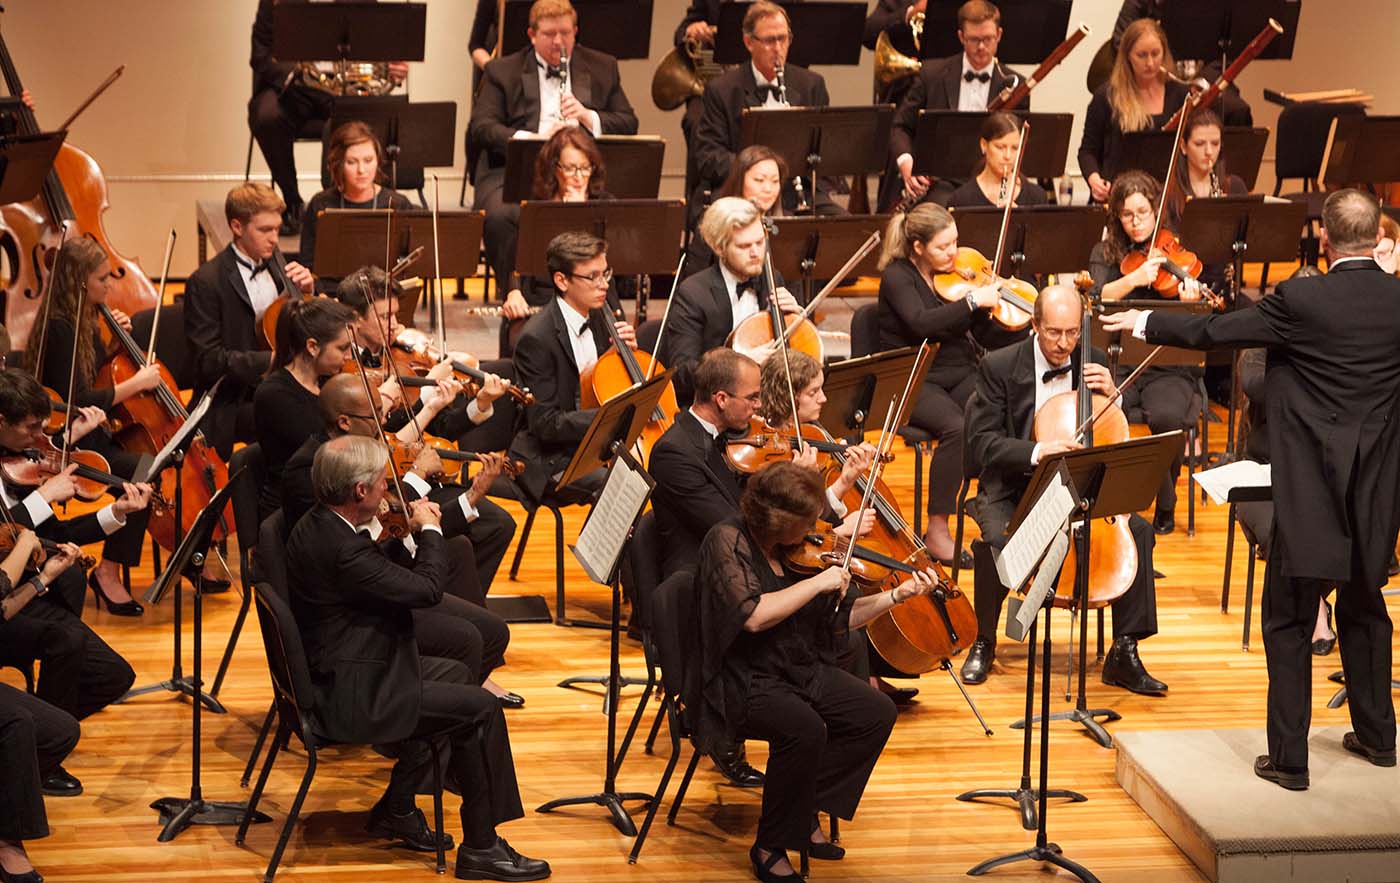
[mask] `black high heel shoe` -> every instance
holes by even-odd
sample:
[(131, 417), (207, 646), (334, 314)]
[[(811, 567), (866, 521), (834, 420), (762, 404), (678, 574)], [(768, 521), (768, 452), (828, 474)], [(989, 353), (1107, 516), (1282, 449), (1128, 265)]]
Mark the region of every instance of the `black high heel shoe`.
[(104, 601), (108, 612), (118, 616), (133, 617), (141, 616), (144, 612), (144, 607), (137, 601), (133, 599), (125, 602), (114, 602), (109, 599), (102, 590), (95, 571), (89, 571), (87, 582), (94, 596), (96, 608), (102, 610)]
[(786, 852), (780, 849), (772, 850), (767, 859), (759, 859), (759, 846), (755, 845), (750, 849), (750, 857), (755, 877), (763, 883), (804, 883), (805, 879), (801, 874), (794, 873), (788, 874), (776, 874), (771, 870), (775, 865), (786, 858)]
[[(807, 855), (814, 859), (830, 861), (837, 861), (843, 859), (846, 852), (844, 848), (829, 840), (818, 841), (809, 839), (807, 850)], [(822, 830), (819, 818), (813, 818), (812, 835)]]
[(1332, 605), (1324, 600), (1325, 614), (1328, 630), (1334, 633), (1333, 638), (1323, 639), (1316, 639), (1311, 642), (1311, 653), (1316, 656), (1327, 656), (1334, 650), (1337, 641), (1332, 624)]
[(0, 883), (43, 883), (43, 878), (36, 869), (22, 873), (17, 873), (5, 871), (3, 867), (0, 867)]

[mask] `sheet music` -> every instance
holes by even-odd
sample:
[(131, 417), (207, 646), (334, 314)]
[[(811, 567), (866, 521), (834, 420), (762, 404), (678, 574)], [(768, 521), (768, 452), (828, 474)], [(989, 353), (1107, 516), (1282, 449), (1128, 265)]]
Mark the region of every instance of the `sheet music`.
[(1039, 562), (1057, 533), (1061, 531), (1068, 517), (1076, 508), (1077, 504), (1066, 483), (1063, 473), (1049, 483), (996, 559), (997, 571), (1003, 585), (1013, 591), (1018, 590)]
[(151, 461), (146, 465), (146, 469), (136, 474), (132, 480), (137, 483), (150, 482), (166, 468), (171, 465), (169, 461), (174, 451), (182, 447), (191, 434), (195, 432), (211, 405), (213, 398), (222, 382), (221, 377), (201, 398), (194, 408), (190, 411), (185, 423), (175, 432), (167, 443)]
[(1228, 495), (1234, 489), (1244, 487), (1271, 487), (1271, 465), (1249, 460), (1240, 460), (1219, 467), (1195, 473), (1194, 479), (1216, 504), (1228, 503)]
[(644, 473), (635, 471), (621, 458), (616, 458), (613, 463), (602, 493), (587, 519), (576, 543), (570, 546), (575, 556), (593, 581), (602, 584), (609, 584), (614, 567), (632, 528), (646, 503), (651, 487)]
[(1023, 640), (1031, 625), (1044, 603), (1046, 597), (1052, 590), (1068, 551), (1069, 541), (1068, 523), (1064, 522), (1052, 539), (1048, 550), (1032, 585), (1016, 612), (1015, 621), (1019, 628), (1019, 632), (1012, 632), (1008, 623), (1007, 635), (1018, 640)]

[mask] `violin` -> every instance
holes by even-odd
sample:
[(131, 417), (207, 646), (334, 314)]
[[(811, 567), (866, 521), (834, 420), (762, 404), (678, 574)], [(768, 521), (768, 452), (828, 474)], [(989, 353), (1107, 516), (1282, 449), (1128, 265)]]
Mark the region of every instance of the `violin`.
[[(418, 441), (407, 443), (392, 435), (387, 435), (392, 467), (401, 475), (411, 470), (417, 457), (424, 447), (430, 447), (436, 450), (443, 463), (443, 473), (431, 478), (455, 481), (460, 477), (463, 464), (467, 462), (483, 462), (482, 456), (476, 452), (460, 450), (448, 440), (423, 432)], [(507, 457), (501, 471), (513, 479), (524, 471), (524, 463)]]
[[(15, 547), (24, 528), (14, 521), (0, 522), (0, 558), (6, 557)], [(28, 567), (38, 569), (43, 563), (47, 555), (57, 551), (59, 543), (42, 537), (37, 537), (38, 543), (29, 560)], [(96, 562), (92, 556), (84, 554), (78, 557), (74, 563), (85, 570), (94, 567)]]
[[(748, 432), (745, 436), (728, 438), (726, 442), (726, 459), (735, 470), (747, 474), (756, 473), (771, 462), (790, 461), (798, 438), (790, 431), (769, 426), (761, 417), (753, 416)], [(824, 454), (844, 454), (848, 446), (833, 440), (818, 426), (803, 424), (801, 428), (802, 443)], [(893, 454), (882, 454), (882, 463), (893, 462)]]
[[(36, 487), (64, 470), (63, 452), (45, 436), (39, 445), (9, 454), (0, 459), (0, 471), (10, 483), (26, 487)], [(72, 447), (67, 454), (67, 465), (78, 465), (73, 477), (77, 498), (87, 502), (98, 501), (110, 488), (120, 492), (127, 480), (111, 473), (108, 461), (98, 452)]]
[(875, 549), (868, 543), (856, 543), (853, 548), (850, 539), (837, 535), (830, 529), (808, 533), (800, 543), (784, 549), (784, 560), (793, 571), (805, 575), (820, 573), (832, 566), (841, 566), (849, 551), (852, 558), (850, 573), (853, 582), (865, 590), (876, 590), (894, 573), (902, 574), (895, 583), (901, 582), (915, 572), (914, 568)]
[[(645, 382), (654, 370), (665, 370), (651, 354), (639, 349), (634, 350), (623, 341), (615, 324), (621, 318), (605, 306), (602, 311), (612, 346), (580, 374), (580, 398), (582, 407), (586, 409), (600, 407), (604, 402)], [(670, 426), (679, 408), (673, 384), (668, 380), (650, 419), (644, 427), (639, 442), (645, 459), (654, 444)]]
[[(391, 346), (391, 351), (403, 353), (414, 357), (407, 363), (415, 372), (421, 370), (425, 373), (435, 365), (448, 359), (426, 334), (416, 329), (400, 329)], [(479, 367), (479, 361), (476, 357), (464, 354), (449, 354), (455, 375), (477, 389), (486, 382), (486, 374)], [(506, 393), (520, 405), (529, 406), (536, 402), (531, 392), (510, 382)]]

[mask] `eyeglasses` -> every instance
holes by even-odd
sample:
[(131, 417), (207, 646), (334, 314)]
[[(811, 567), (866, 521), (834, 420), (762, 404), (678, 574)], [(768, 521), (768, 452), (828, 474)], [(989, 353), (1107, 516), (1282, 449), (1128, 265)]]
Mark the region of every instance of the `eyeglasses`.
[(1119, 213), (1119, 218), (1122, 223), (1128, 223), (1136, 219), (1144, 221), (1151, 220), (1154, 216), (1154, 210), (1150, 208), (1146, 208), (1135, 212), (1131, 211), (1124, 211)]
[(1045, 328), (1037, 329), (1037, 333), (1050, 341), (1055, 342), (1062, 340), (1075, 340), (1079, 338), (1081, 331), (1079, 327), (1064, 329), (1055, 329)]
[(791, 33), (763, 37), (753, 36), (750, 38), (755, 42), (769, 49), (787, 45), (791, 42)]
[(362, 414), (344, 413), (343, 416), (352, 419), (371, 421), (376, 420), (373, 414)]
[(564, 176), (581, 177), (589, 176), (593, 172), (594, 168), (591, 164), (579, 165), (565, 165), (561, 163), (556, 163), (556, 167)]
[(570, 278), (588, 282), (596, 286), (600, 284), (606, 285), (610, 283), (613, 278), (614, 272), (610, 267), (590, 274), (567, 273)]
[(734, 392), (727, 390), (721, 390), (728, 396), (732, 398), (740, 398), (749, 403), (756, 406), (761, 403), (761, 391), (756, 391), (749, 395), (741, 397)]
[(976, 46), (988, 46), (996, 44), (999, 38), (995, 36), (974, 37), (963, 34), (962, 39), (964, 43)]

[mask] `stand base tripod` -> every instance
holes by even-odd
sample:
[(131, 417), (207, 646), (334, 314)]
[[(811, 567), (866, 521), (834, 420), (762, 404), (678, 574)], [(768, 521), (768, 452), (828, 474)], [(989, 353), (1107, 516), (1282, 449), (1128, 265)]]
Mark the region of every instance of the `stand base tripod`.
[(1019, 861), (1038, 861), (1052, 864), (1073, 874), (1085, 883), (1099, 883), (1099, 879), (1086, 868), (1064, 857), (1061, 849), (1056, 843), (1047, 843), (1043, 846), (1036, 846), (1023, 851), (985, 861), (969, 870), (967, 874), (971, 876), (980, 876), (997, 867)]
[[(158, 811), (162, 828), (157, 841), (166, 842), (172, 840), (191, 825), (240, 825), (247, 810), (247, 803), (219, 802), (177, 797), (164, 797), (149, 805)], [(271, 821), (271, 817), (261, 812), (253, 812), (251, 822), (262, 823)]]
[[(1017, 803), (1021, 816), (1021, 822), (1025, 830), (1033, 831), (1038, 829), (1037, 804), (1040, 798), (1040, 790), (1025, 785), (1014, 790), (976, 789), (957, 795), (956, 800), (964, 802), (973, 802), (985, 799), (1005, 798), (1013, 800)], [(1073, 802), (1087, 802), (1088, 797), (1072, 790), (1052, 789), (1045, 793), (1046, 798), (1067, 799)]]
[[(1069, 711), (1053, 713), (1045, 717), (1047, 721), (1070, 720), (1081, 724), (1092, 738), (1105, 748), (1113, 748), (1113, 739), (1098, 721), (1097, 718), (1102, 717), (1106, 723), (1122, 720), (1122, 715), (1111, 709), (1102, 708), (1098, 709), (1076, 708)], [(1014, 722), (1010, 725), (1012, 729), (1024, 729), (1026, 720), (1022, 719)], [(1042, 719), (1039, 714), (1032, 718), (1032, 722), (1038, 722)]]
[(160, 691), (180, 693), (187, 697), (193, 698), (197, 695), (202, 705), (211, 713), (222, 714), (228, 713), (226, 708), (213, 696), (195, 688), (192, 678), (181, 676), (168, 679), (149, 685), (131, 689), (115, 702), (122, 703), (136, 697)]
[(637, 792), (615, 792), (605, 791), (590, 795), (556, 799), (539, 806), (536, 811), (542, 813), (549, 812), (560, 807), (580, 805), (596, 805), (608, 808), (613, 823), (624, 836), (635, 837), (637, 833), (636, 826), (623, 806), (623, 802), (633, 800), (652, 801), (653, 794)]

